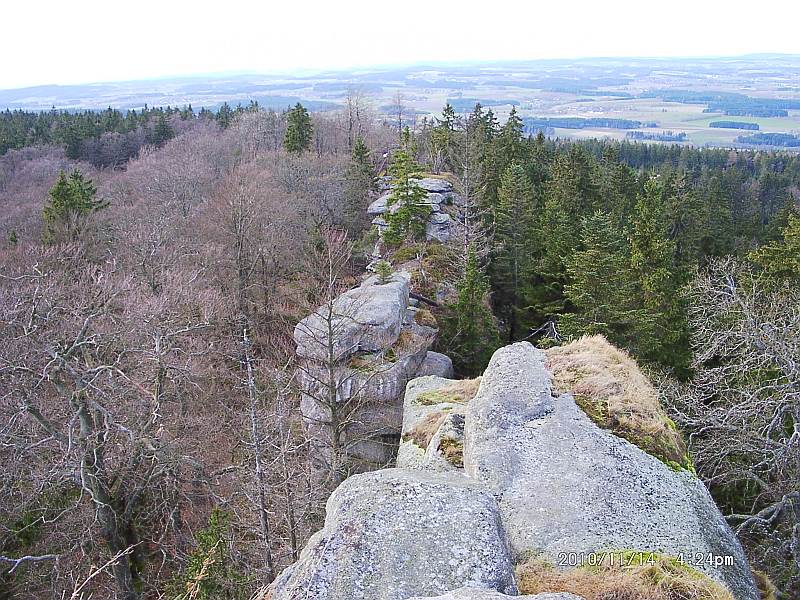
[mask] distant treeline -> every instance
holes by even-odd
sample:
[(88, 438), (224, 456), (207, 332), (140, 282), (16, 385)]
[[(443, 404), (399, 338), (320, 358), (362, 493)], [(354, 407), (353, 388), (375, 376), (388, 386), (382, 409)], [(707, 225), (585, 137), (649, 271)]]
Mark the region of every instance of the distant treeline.
[(109, 108), (102, 111), (70, 111), (53, 109), (46, 112), (17, 110), (0, 112), (0, 156), (11, 150), (30, 146), (51, 144), (63, 146), (68, 158), (88, 161), (99, 167), (117, 166), (138, 155), (141, 148), (146, 145), (160, 146), (175, 135), (175, 127), (178, 122), (199, 119), (217, 121), (224, 129), (238, 113), (259, 109), (258, 102), (251, 102), (248, 106), (232, 108), (225, 102), (216, 112), (204, 108), (196, 113), (190, 105), (184, 108), (164, 107), (125, 111)]
[(686, 141), (688, 135), (684, 132), (675, 132), (671, 131), (655, 132), (629, 131), (626, 135), (627, 138), (633, 140), (671, 142), (679, 142)]
[(622, 129), (638, 129), (638, 128), (655, 126), (655, 123), (643, 123), (639, 121), (625, 119), (603, 118), (559, 117), (528, 117), (522, 120), (526, 128), (530, 130), (538, 128), (547, 127), (573, 129), (601, 128)]
[(485, 107), (505, 105), (519, 106), (520, 102), (515, 100), (505, 99), (483, 99), (463, 97), (464, 98), (448, 98), (447, 103), (451, 105), (456, 112), (472, 111), (475, 107), (477, 103)]
[(709, 127), (714, 128), (726, 128), (730, 129), (753, 130), (759, 130), (759, 125), (755, 123), (744, 122), (738, 121), (728, 121), (723, 120), (719, 121), (714, 121), (709, 123)]
[(649, 97), (660, 98), (666, 101), (687, 104), (708, 104), (704, 112), (713, 113), (722, 113), (729, 116), (782, 117), (788, 116), (788, 110), (800, 110), (800, 100), (772, 98), (755, 98), (743, 94), (731, 92), (678, 90), (651, 90), (640, 95), (645, 98)]
[(784, 133), (759, 133), (746, 136), (739, 136), (735, 139), (737, 143), (785, 147), (800, 147), (800, 136)]
[(728, 116), (744, 116), (768, 118), (775, 117), (788, 117), (788, 111), (784, 109), (756, 107), (748, 108), (725, 108), (724, 105), (712, 105), (714, 106), (704, 109), (703, 113), (722, 113)]

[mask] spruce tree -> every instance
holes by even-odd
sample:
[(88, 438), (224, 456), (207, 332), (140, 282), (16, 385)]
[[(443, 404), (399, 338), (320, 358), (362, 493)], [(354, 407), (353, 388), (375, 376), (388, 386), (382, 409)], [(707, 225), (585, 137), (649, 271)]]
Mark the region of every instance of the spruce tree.
[(284, 147), (288, 152), (297, 153), (301, 153), (309, 148), (312, 138), (312, 130), (313, 130), (311, 118), (307, 110), (298, 102), (295, 107), (289, 110), (287, 114), (287, 126), (284, 141)]
[(493, 352), (500, 344), (499, 335), (494, 317), (489, 306), (489, 283), (480, 266), (477, 254), (471, 246), (468, 251), (465, 271), (463, 276), (457, 285), (458, 295), (457, 301), (450, 306), (449, 316), (444, 319), (442, 337), (446, 350), (453, 360), (456, 371), (460, 374), (470, 376), (478, 375), (484, 370)]
[(492, 267), (492, 279), (496, 302), (507, 323), (510, 340), (517, 339), (520, 333), (518, 311), (524, 278), (528, 272), (529, 248), (533, 231), (533, 192), (529, 181), (522, 166), (517, 163), (512, 163), (503, 174), (498, 194), (499, 198), (494, 211), (494, 247)]
[(615, 344), (633, 350), (636, 328), (643, 317), (643, 312), (637, 306), (636, 285), (630, 273), (630, 259), (628, 245), (608, 214), (600, 210), (583, 219), (580, 239), (581, 248), (572, 254), (567, 268), (568, 278), (565, 293), (572, 311), (563, 315), (559, 321), (559, 332), (569, 340), (583, 335), (602, 334)]
[(220, 107), (216, 115), (216, 120), (218, 124), (221, 128), (225, 129), (229, 127), (232, 121), (233, 117), (233, 112), (227, 102), (224, 102)]
[(424, 236), (428, 218), (431, 212), (431, 207), (424, 202), (427, 197), (426, 191), (420, 187), (416, 179), (421, 168), (412, 157), (410, 135), (406, 128), (403, 139), (403, 146), (393, 154), (389, 170), (393, 183), (391, 194), (387, 202), (388, 210), (384, 217), (388, 225), (384, 234), (384, 241), (390, 246), (397, 246), (405, 240), (414, 240)]
[(520, 163), (524, 162), (524, 129), (523, 122), (516, 112), (516, 107), (512, 106), (508, 119), (501, 129), (497, 140), (500, 165), (503, 171), (511, 164), (515, 162)]
[(62, 170), (58, 180), (49, 193), (51, 201), (43, 208), (44, 234), (44, 242), (49, 243), (57, 241), (75, 241), (80, 233), (86, 218), (91, 214), (107, 206), (106, 202), (96, 199), (96, 188), (90, 179), (85, 179), (83, 174), (76, 168), (68, 177)]
[(630, 242), (631, 253), (630, 260), (631, 271), (636, 282), (642, 317), (635, 327), (635, 346), (640, 357), (681, 369), (688, 367), (688, 330), (680, 290), (685, 280), (675, 262), (675, 243), (668, 235), (663, 188), (652, 178), (646, 185), (635, 206)]
[(350, 163), (347, 168), (345, 175), (344, 208), (343, 224), (352, 238), (356, 237), (367, 228), (369, 221), (366, 211), (369, 199), (369, 193), (375, 190), (375, 173), (371, 160), (369, 150), (362, 137), (358, 136), (353, 146)]
[(750, 253), (749, 258), (755, 262), (771, 277), (780, 282), (788, 281), (796, 284), (800, 279), (800, 215), (794, 212), (787, 216), (787, 224), (782, 233), (782, 239), (765, 245), (755, 251)]
[(175, 136), (174, 130), (165, 114), (162, 111), (159, 115), (154, 126), (151, 138), (151, 143), (158, 147), (162, 146), (169, 140)]

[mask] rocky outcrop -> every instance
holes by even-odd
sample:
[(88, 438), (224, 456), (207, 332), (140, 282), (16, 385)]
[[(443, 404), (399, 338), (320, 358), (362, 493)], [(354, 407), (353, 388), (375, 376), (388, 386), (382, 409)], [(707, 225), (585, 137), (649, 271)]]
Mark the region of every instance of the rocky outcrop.
[[(460, 198), (453, 191), (452, 183), (444, 179), (430, 177), (412, 180), (426, 192), (426, 200), (422, 203), (430, 207), (431, 212), (426, 225), (426, 241), (435, 241), (441, 243), (447, 243), (452, 235), (453, 221), (446, 207), (460, 203)], [(387, 223), (383, 216), (387, 213), (393, 213), (403, 205), (400, 201), (390, 206), (391, 191), (388, 191), (370, 204), (367, 211), (369, 215), (373, 217), (372, 223), (381, 232), (387, 227)]]
[[(314, 459), (319, 473), (330, 472), (334, 461), (340, 465), (345, 460), (347, 471), (365, 471), (386, 466), (394, 456), (402, 420), (402, 395), (407, 382), (415, 376), (428, 357), (428, 350), (437, 334), (435, 329), (417, 322), (415, 308), (409, 306), (409, 275), (399, 271), (388, 283), (380, 283), (376, 277), (370, 277), (358, 287), (344, 293), (329, 304), (321, 307), (298, 323), (294, 332), (298, 359), (297, 379), (301, 388), (301, 409), (305, 426), (314, 447)], [(434, 357), (426, 368), (433, 368), (431, 362), (443, 362)]]
[(282, 573), (270, 587), (269, 595), (273, 600), (330, 599), (400, 600), (415, 596), (434, 596), (466, 585), (487, 588), (516, 596), (513, 569), (495, 499), (482, 485), (459, 474), (426, 473), (395, 469), (387, 469), (351, 477), (339, 486), (327, 502), (325, 527), (312, 537), (296, 563)]
[(576, 404), (571, 394), (554, 395), (544, 353), (524, 342), (498, 349), (485, 372), (478, 395), (467, 406), (464, 459), (466, 474), (486, 483), (498, 498), (512, 553), (516, 558), (534, 552), (555, 562), (565, 555), (585, 556), (606, 550), (628, 549), (654, 552), (683, 559), (687, 564), (726, 585), (741, 600), (758, 598), (746, 558), (742, 549), (700, 479), (685, 470), (674, 469), (625, 440), (597, 426)]
[[(701, 481), (688, 471), (671, 466), (593, 422), (568, 393), (556, 394), (543, 352), (524, 342), (497, 350), (481, 380), (460, 381), (434, 376), (423, 376), (407, 383), (403, 407), (402, 440), (395, 468), (349, 478), (330, 498), (325, 528), (311, 539), (298, 563), (283, 573), (271, 587), (272, 599), (315, 598), (333, 600), (356, 598), (497, 598), (518, 594), (511, 568), (534, 558), (550, 569), (565, 569), (609, 551), (644, 556), (652, 552), (668, 561), (682, 561), (696, 578), (704, 576), (725, 586), (737, 600), (757, 600), (758, 594), (744, 553)], [(525, 596), (540, 600), (577, 599), (566, 593)], [(581, 577), (603, 577), (584, 570)]]

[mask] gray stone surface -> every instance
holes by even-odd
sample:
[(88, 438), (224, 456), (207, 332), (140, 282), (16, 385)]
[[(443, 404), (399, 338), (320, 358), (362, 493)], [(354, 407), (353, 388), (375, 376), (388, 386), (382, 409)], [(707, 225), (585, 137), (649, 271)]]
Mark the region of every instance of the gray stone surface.
[[(701, 481), (686, 471), (675, 471), (627, 441), (599, 428), (578, 408), (570, 394), (553, 397), (544, 354), (524, 341), (496, 351), (483, 377), (479, 392), (467, 407), (464, 460), (466, 473), (490, 486), (498, 498), (512, 553), (517, 558), (533, 550), (557, 562), (559, 552), (582, 554), (611, 549), (653, 551), (677, 557), (683, 556), (691, 565), (728, 586), (738, 600), (757, 600), (758, 596), (744, 553)], [(715, 567), (696, 559), (700, 556), (732, 557), (734, 565)]]
[(312, 537), (296, 563), (281, 573), (269, 588), (271, 600), (323, 599), (328, 600), (404, 600), (413, 596), (433, 596), (465, 586), (484, 587), (512, 595), (517, 593), (513, 571), (495, 499), (478, 483), (460, 475), (409, 471), (400, 469), (388, 469), (350, 477), (333, 494), (328, 501), (324, 528)]
[(382, 195), (377, 199), (370, 204), (367, 210), (367, 215), (374, 216), (381, 215), (388, 210), (388, 201), (391, 195), (390, 192)]
[(463, 587), (435, 597), (422, 597), (418, 596), (407, 600), (501, 600), (509, 598), (517, 598), (523, 600), (584, 600), (580, 597), (569, 593), (546, 593), (534, 595), (509, 596), (496, 591), (483, 588), (471, 587)]
[(409, 279), (408, 273), (396, 273), (392, 282), (380, 285), (370, 279), (355, 289), (347, 291), (336, 299), (331, 310), (325, 305), (299, 322), (294, 331), (298, 357), (324, 361), (327, 357), (329, 340), (328, 327), (330, 321), (334, 334), (334, 355), (337, 360), (360, 351), (379, 351), (389, 347), (397, 340), (408, 303)]
[(433, 375), (445, 378), (454, 378), (453, 362), (447, 355), (432, 351), (428, 351), (424, 360), (417, 371), (416, 376), (420, 377), (429, 375)]
[(448, 242), (451, 236), (451, 232), (452, 220), (449, 214), (445, 213), (432, 213), (426, 225), (426, 241), (435, 241), (443, 244)]
[(423, 448), (408, 438), (412, 431), (430, 415), (455, 413), (463, 415), (465, 408), (463, 404), (449, 402), (430, 404), (417, 402), (420, 395), (426, 392), (437, 390), (455, 382), (453, 380), (435, 376), (422, 376), (409, 381), (404, 397), (403, 409), (401, 439), (396, 461), (397, 466), (403, 468), (441, 472), (458, 470), (444, 458), (433, 443)]
[(430, 177), (415, 180), (419, 186), (428, 192), (439, 193), (443, 193), (452, 191), (452, 185), (448, 180)]

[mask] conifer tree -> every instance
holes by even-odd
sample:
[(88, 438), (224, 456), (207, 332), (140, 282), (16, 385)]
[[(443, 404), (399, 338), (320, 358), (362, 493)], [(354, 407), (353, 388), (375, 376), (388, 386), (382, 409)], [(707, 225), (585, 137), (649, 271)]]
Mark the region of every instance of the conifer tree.
[(566, 268), (579, 243), (582, 227), (582, 219), (600, 209), (598, 186), (595, 182), (594, 165), (580, 148), (573, 146), (567, 152), (559, 155), (555, 158), (545, 192), (545, 200), (541, 217), (541, 229), (547, 237), (546, 251), (543, 257), (542, 268), (544, 277), (557, 288), (563, 280)]
[(581, 249), (573, 253), (567, 268), (569, 282), (565, 287), (565, 294), (573, 311), (563, 315), (559, 321), (560, 333), (569, 340), (581, 335), (602, 334), (615, 344), (630, 349), (634, 349), (636, 327), (643, 317), (643, 312), (637, 306), (636, 286), (630, 274), (630, 258), (627, 243), (606, 212), (598, 211), (583, 219), (580, 241)]
[(458, 125), (458, 118), (452, 106), (448, 102), (443, 109), (441, 119), (437, 118), (437, 124), (430, 132), (431, 157), (433, 163), (432, 168), (436, 174), (446, 167), (453, 171), (454, 159), (454, 154), (456, 150), (456, 133)]
[(151, 143), (158, 147), (162, 146), (169, 140), (175, 136), (174, 130), (166, 116), (162, 111), (156, 121), (151, 138)]
[(489, 281), (480, 266), (478, 256), (474, 248), (470, 247), (468, 251), (465, 271), (457, 286), (458, 292), (458, 299), (450, 308), (450, 315), (444, 319), (442, 337), (448, 353), (453, 360), (456, 371), (460, 374), (473, 376), (481, 373), (485, 368), (493, 352), (500, 344), (499, 334), (494, 317), (489, 306)]
[(403, 146), (393, 154), (389, 170), (392, 180), (393, 189), (387, 203), (389, 210), (384, 216), (388, 226), (384, 234), (384, 241), (390, 246), (396, 246), (408, 239), (414, 240), (424, 236), (428, 217), (431, 212), (431, 207), (424, 202), (428, 195), (419, 185), (416, 180), (420, 167), (413, 158), (410, 134), (406, 127), (403, 134)]
[(350, 163), (347, 168), (345, 175), (344, 210), (344, 225), (351, 237), (355, 238), (368, 226), (369, 220), (366, 212), (369, 199), (369, 193), (375, 189), (375, 173), (371, 160), (369, 150), (362, 137), (358, 136), (353, 146)]
[(216, 115), (216, 120), (218, 124), (221, 128), (225, 129), (229, 127), (232, 121), (233, 117), (233, 112), (227, 102), (224, 102), (220, 107)]
[(533, 230), (532, 210), (533, 194), (530, 183), (522, 166), (512, 162), (503, 175), (494, 214), (494, 259), (492, 265), (492, 274), (493, 286), (496, 291), (496, 304), (506, 319), (509, 331), (509, 339), (514, 340), (521, 333), (517, 314), (523, 283), (528, 270), (530, 243)]
[(284, 146), (287, 151), (294, 153), (301, 153), (309, 148), (311, 142), (313, 129), (311, 118), (307, 110), (298, 102), (295, 107), (289, 110), (287, 114), (287, 126), (284, 141)]
[(645, 185), (644, 193), (640, 195), (635, 207), (630, 242), (631, 249), (630, 264), (640, 297), (642, 317), (635, 327), (635, 343), (639, 356), (653, 361), (657, 360), (677, 368), (686, 368), (688, 364), (688, 333), (685, 316), (685, 309), (681, 300), (680, 288), (685, 282), (675, 262), (675, 243), (668, 236), (663, 190), (654, 178)]
[(75, 241), (82, 230), (84, 222), (87, 216), (107, 206), (106, 202), (96, 199), (96, 188), (90, 179), (85, 179), (83, 174), (76, 168), (68, 177), (62, 170), (58, 180), (49, 193), (51, 201), (43, 208), (44, 232), (44, 242), (49, 243), (60, 241), (61, 236), (66, 241)]
[(800, 216), (795, 212), (788, 215), (786, 227), (782, 230), (782, 239), (765, 245), (755, 251), (750, 253), (749, 258), (755, 262), (770, 276), (779, 281), (790, 281), (796, 284), (800, 279)]
[(504, 171), (507, 166), (515, 162), (520, 163), (524, 163), (524, 137), (523, 133), (524, 129), (523, 122), (516, 112), (516, 107), (512, 106), (509, 117), (500, 130), (498, 138), (498, 151), (501, 169)]

